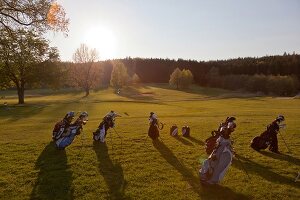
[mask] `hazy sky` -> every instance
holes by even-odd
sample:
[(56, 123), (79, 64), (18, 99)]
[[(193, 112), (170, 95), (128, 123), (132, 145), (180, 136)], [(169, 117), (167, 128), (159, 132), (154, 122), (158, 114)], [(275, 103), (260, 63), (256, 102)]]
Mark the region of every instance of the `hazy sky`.
[(296, 52), (300, 54), (300, 0), (294, 0), (83, 0), (57, 0), (64, 7), (70, 20), (69, 33), (67, 39), (61, 34), (48, 33), (52, 46), (57, 46), (63, 61), (72, 60), (72, 56), (75, 50), (82, 43), (86, 43), (90, 46), (98, 49), (101, 60), (109, 58), (123, 58), (128, 57), (159, 58), (207, 60), (261, 56)]

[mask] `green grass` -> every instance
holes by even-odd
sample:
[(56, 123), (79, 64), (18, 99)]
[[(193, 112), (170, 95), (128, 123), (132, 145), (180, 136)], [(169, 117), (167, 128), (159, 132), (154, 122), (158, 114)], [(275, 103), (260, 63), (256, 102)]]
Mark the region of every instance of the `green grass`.
[[(17, 100), (12, 92), (1, 92), (7, 99), (0, 99), (0, 199), (300, 199), (300, 182), (293, 182), (300, 167), (300, 99), (284, 99), (268, 97), (256, 97), (252, 95), (215, 89), (200, 88), (195, 86), (187, 91), (178, 91), (170, 89), (165, 85), (141, 85), (134, 87), (123, 89), (120, 96), (114, 94), (112, 89), (100, 90), (83, 99), (83, 93), (73, 91), (53, 92), (45, 90), (28, 91), (29, 97), (25, 99), (26, 104), (21, 106), (16, 105)], [(237, 128), (233, 135), (235, 139), (234, 147), (250, 176), (250, 180), (243, 171), (242, 165), (235, 159), (219, 187), (209, 188), (201, 186), (198, 177), (199, 161), (207, 157), (203, 148), (203, 142), (227, 115), (237, 116)], [(57, 151), (51, 141), (51, 132), (55, 123), (69, 110), (89, 112), (89, 120), (84, 129), (84, 134), (77, 136), (73, 144), (64, 151)], [(268, 150), (258, 153), (248, 147), (252, 138), (261, 133), (277, 114), (283, 114), (286, 118), (287, 130), (282, 133), (292, 153), (285, 148), (283, 141), (279, 135), (279, 148), (281, 155), (271, 154)], [(112, 109), (124, 116), (117, 119), (116, 128), (123, 141), (110, 129), (106, 144), (93, 143), (92, 134), (103, 116)], [(146, 139), (148, 127), (148, 116), (151, 111), (156, 112), (162, 122), (167, 124), (161, 132), (161, 141), (153, 144), (150, 138)], [(174, 124), (179, 126), (190, 125), (192, 138), (174, 137), (169, 136), (169, 127)], [(9, 110), (4, 107), (3, 102), (8, 102)]]

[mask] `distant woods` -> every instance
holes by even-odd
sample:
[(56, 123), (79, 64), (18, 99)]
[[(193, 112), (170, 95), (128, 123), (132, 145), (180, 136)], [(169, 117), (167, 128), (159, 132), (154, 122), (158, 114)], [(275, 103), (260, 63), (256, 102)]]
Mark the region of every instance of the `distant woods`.
[[(259, 58), (242, 58), (225, 60), (202, 62), (191, 60), (152, 59), (132, 58), (120, 59), (97, 62), (94, 64), (101, 69), (101, 77), (98, 82), (98, 87), (108, 86), (110, 85), (120, 87), (134, 82), (149, 83), (169, 83), (172, 87), (180, 89), (188, 88), (188, 86), (192, 81), (200, 86), (222, 88), (232, 90), (240, 90), (252, 92), (258, 92), (271, 95), (294, 95), (299, 92), (300, 68), (300, 55), (294, 54), (285, 54), (282, 56), (267, 56)], [(119, 81), (120, 84), (110, 79), (119, 76), (111, 74), (116, 64), (123, 70), (117, 70), (120, 77), (126, 77)], [(184, 72), (188, 78), (187, 80), (180, 80), (181, 74)], [(172, 73), (177, 74), (177, 82), (172, 79)]]
[[(169, 83), (171, 88), (186, 89), (192, 82), (200, 86), (209, 87), (222, 88), (232, 90), (239, 90), (253, 92), (258, 92), (264, 94), (285, 96), (294, 95), (299, 92), (300, 68), (300, 55), (294, 54), (290, 55), (286, 54), (282, 56), (267, 56), (259, 58), (242, 58), (226, 60), (208, 61), (208, 62), (189, 60), (151, 59), (133, 58), (119, 59), (103, 61), (93, 61), (93, 71), (92, 75), (96, 75), (91, 88), (94, 89), (111, 86), (115, 88), (120, 88), (131, 84), (140, 83)], [(71, 73), (70, 68), (76, 68), (83, 63), (75, 62), (71, 63), (59, 62), (67, 73)], [(74, 86), (74, 79), (65, 78), (62, 83), (58, 84), (64, 87), (70, 87)], [(79, 73), (77, 77), (82, 76), (87, 73)], [(186, 79), (182, 78), (182, 74), (185, 74)]]

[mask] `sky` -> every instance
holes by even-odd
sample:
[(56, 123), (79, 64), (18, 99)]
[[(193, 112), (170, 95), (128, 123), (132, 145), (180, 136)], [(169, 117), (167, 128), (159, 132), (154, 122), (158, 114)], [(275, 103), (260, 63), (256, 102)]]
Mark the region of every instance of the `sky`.
[(166, 0), (66, 0), (57, 0), (64, 8), (70, 21), (68, 37), (64, 37), (61, 33), (48, 32), (47, 38), (51, 41), (51, 45), (58, 47), (62, 61), (72, 61), (72, 57), (76, 49), (83, 43), (87, 44), (90, 48), (96, 48), (99, 54), (99, 60), (130, 57), (150, 58), (189, 59), (201, 61), (227, 59), (241, 57), (259, 57), (267, 55), (281, 55), (285, 52), (290, 53), (300, 53), (300, 0), (294, 0)]

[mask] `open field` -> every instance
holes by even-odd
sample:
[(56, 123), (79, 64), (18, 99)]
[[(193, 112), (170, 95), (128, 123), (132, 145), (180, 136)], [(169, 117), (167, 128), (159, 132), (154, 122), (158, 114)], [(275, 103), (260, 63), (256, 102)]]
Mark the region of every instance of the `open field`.
[[(300, 168), (300, 99), (286, 98), (256, 97), (252, 95), (216, 89), (208, 89), (195, 86), (188, 91), (178, 91), (169, 89), (166, 85), (141, 86), (123, 89), (120, 95), (115, 95), (112, 89), (99, 90), (85, 99), (82, 92), (66, 91), (53, 93), (47, 90), (28, 91), (29, 97), (25, 99), (26, 105), (16, 105), (17, 99), (12, 92), (0, 92), (0, 96), (7, 96), (0, 101), (0, 199), (171, 199), (300, 199), (300, 181), (295, 183), (294, 180)], [(241, 163), (235, 160), (219, 187), (209, 188), (200, 185), (198, 178), (199, 161), (207, 157), (203, 148), (204, 141), (210, 134), (229, 114), (237, 117), (237, 129), (232, 135), (235, 140), (234, 146), (240, 160), (250, 175), (250, 180), (244, 172)], [(84, 129), (84, 133), (75, 138), (75, 142), (64, 151), (58, 151), (50, 141), (54, 124), (64, 116), (66, 112), (71, 111), (89, 111), (89, 120)], [(249, 148), (250, 139), (262, 132), (265, 128), (278, 114), (283, 114), (286, 118), (287, 129), (281, 133), (290, 149), (290, 154), (284, 144), (282, 138), (278, 134), (280, 155), (272, 154), (268, 150), (258, 153)], [(116, 122), (116, 130), (122, 136), (122, 141), (113, 130), (109, 131), (106, 144), (93, 143), (92, 134), (105, 114), (112, 109), (122, 115)], [(161, 140), (153, 144), (150, 138), (146, 139), (148, 127), (148, 116), (151, 111), (156, 112), (161, 122), (167, 123), (161, 134)], [(191, 127), (191, 138), (175, 137), (169, 136), (169, 128), (174, 124), (180, 126), (187, 125)], [(8, 108), (2, 104), (8, 102)]]

